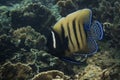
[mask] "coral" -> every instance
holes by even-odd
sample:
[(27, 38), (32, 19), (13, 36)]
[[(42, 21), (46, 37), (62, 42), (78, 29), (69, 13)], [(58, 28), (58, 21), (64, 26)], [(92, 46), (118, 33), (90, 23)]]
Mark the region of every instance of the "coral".
[(94, 65), (98, 66), (103, 70), (101, 75), (101, 79), (99, 80), (111, 80), (111, 79), (115, 80), (119, 80), (120, 73), (119, 75), (120, 69), (120, 57), (119, 52), (114, 50), (115, 49), (112, 49), (108, 51), (105, 51), (98, 53), (93, 56), (89, 58), (88, 57), (87, 63), (90, 65)]
[(114, 26), (118, 26), (120, 23), (119, 24), (120, 20), (119, 18), (120, 12), (120, 8), (119, 10), (120, 4), (120, 2), (118, 1), (113, 0), (113, 1), (102, 0), (99, 4), (99, 6), (100, 7), (96, 8), (97, 7), (93, 8), (94, 14), (94, 18), (96, 18), (102, 21), (103, 22), (108, 22), (114, 24)]
[(34, 54), (34, 62), (30, 63), (30, 65), (36, 67), (36, 71), (35, 72), (39, 73), (39, 72), (52, 68), (50, 69), (54, 69), (57, 65), (58, 66), (60, 62), (62, 66), (63, 65), (64, 65), (58, 58), (53, 56), (46, 52), (41, 50), (41, 51), (35, 49), (31, 49), (31, 54)]
[(56, 3), (59, 5), (60, 9), (60, 14), (63, 16), (65, 16), (70, 13), (76, 10), (82, 9), (85, 8), (90, 8), (93, 12), (93, 18), (97, 20), (100, 20), (102, 22), (108, 22), (114, 24), (115, 26), (119, 26), (120, 22), (119, 16), (120, 14), (120, 7), (119, 9), (120, 5), (120, 1), (112, 0), (114, 1), (103, 0), (99, 0), (93, 1), (95, 0), (90, 1), (90, 2), (86, 0), (55, 0), (55, 4)]
[(2, 14), (2, 12), (8, 11), (8, 7), (6, 6), (0, 6), (0, 11), (1, 13), (0, 14)]
[(3, 80), (24, 80), (29, 79), (31, 74), (32, 74), (32, 70), (31, 67), (30, 67), (26, 65), (21, 63), (13, 64), (9, 62), (6, 63), (0, 67), (0, 79)]
[(0, 60), (0, 64), (4, 62), (6, 59), (10, 59), (14, 54), (12, 54), (18, 50), (17, 46), (16, 48), (15, 45), (12, 43), (11, 43), (10, 39), (11, 41), (11, 37), (6, 34), (2, 34), (1, 36), (0, 34), (0, 58), (1, 56)]
[(113, 66), (110, 73), (111, 79), (113, 79), (116, 80), (114, 79), (119, 80), (120, 78), (120, 72), (119, 74), (120, 70), (120, 65), (116, 65), (118, 66)]
[(0, 5), (5, 5), (9, 6), (19, 2), (22, 0), (16, 0), (18, 1), (14, 0), (10, 0), (4, 1), (6, 0), (0, 0)]
[(98, 7), (100, 2), (100, 0), (96, 0), (96, 1), (93, 0), (89, 2), (90, 1), (84, 0), (55, 0), (55, 2), (60, 8), (60, 12), (61, 16), (65, 16), (70, 13), (80, 9), (87, 8), (91, 8), (91, 9), (95, 7)]
[(75, 3), (74, 4), (74, 0), (60, 0), (56, 1), (58, 3), (56, 3), (60, 8), (60, 12), (61, 16), (65, 16), (70, 13), (75, 11), (76, 9), (77, 11), (77, 7)]
[(119, 50), (120, 44), (120, 34), (119, 36), (120, 28), (120, 24), (119, 26), (115, 26), (115, 25), (107, 22), (106, 21), (103, 25), (105, 32), (105, 38), (104, 39), (106, 40), (104, 40), (106, 43), (109, 42), (109, 48), (111, 48), (111, 47), (116, 49)]
[[(54, 2), (54, 0), (40, 0), (40, 1), (41, 3), (49, 8), (51, 8), (53, 6)], [(39, 1), (39, 0), (38, 0), (38, 1)]]
[(11, 16), (11, 23), (12, 27), (16, 29), (16, 28), (21, 27), (28, 26), (32, 26), (32, 28), (33, 28), (37, 31), (41, 32), (45, 29), (42, 28), (48, 27), (47, 28), (52, 26), (55, 21), (56, 21), (55, 18), (51, 13), (49, 9), (44, 6), (40, 4), (40, 2), (38, 3), (29, 3), (28, 5), (24, 6), (23, 7), (16, 10), (16, 9), (11, 11), (9, 15)]
[[(0, 47), (1, 45), (0, 49), (1, 53), (0, 51), (0, 57), (4, 57), (2, 58), (0, 58), (0, 63), (4, 62), (6, 59), (10, 59), (18, 54), (20, 55), (19, 58), (23, 55), (26, 55), (23, 53), (25, 53), (24, 50), (27, 50), (29, 51), (31, 48), (35, 48), (40, 50), (45, 48), (46, 42), (46, 38), (42, 35), (34, 30), (34, 29), (29, 26), (25, 27), (15, 30), (12, 31), (7, 34), (4, 34), (0, 35)], [(21, 60), (23, 62), (24, 62), (24, 58), (23, 61)], [(25, 49), (23, 50), (21, 49)], [(16, 60), (18, 60), (17, 58)], [(26, 54), (27, 56), (27, 53)]]
[(22, 49), (16, 52), (14, 52), (14, 56), (13, 56), (8, 60), (11, 61), (13, 63), (18, 63), (19, 62), (24, 63), (29, 65), (30, 64), (36, 64), (34, 63), (36, 59), (36, 57), (35, 53), (30, 52), (32, 51), (28, 51), (26, 50)]
[(34, 30), (34, 29), (29, 26), (21, 28), (20, 28), (16, 30), (13, 31), (12, 36), (11, 42), (15, 44), (17, 47), (26, 48), (31, 49), (29, 48), (43, 49), (44, 49), (46, 42), (46, 38), (42, 35)]
[[(11, 63), (15, 63), (19, 62), (24, 63), (30, 66), (31, 66), (31, 67), (33, 70), (33, 74), (39, 73), (39, 72), (51, 69), (58, 69), (63, 71), (66, 70), (66, 72), (68, 67), (67, 66), (64, 70), (61, 66), (65, 67), (67, 65), (65, 64), (61, 61), (60, 62), (59, 58), (56, 57), (51, 55), (45, 51), (41, 50), (34, 49), (30, 49), (30, 51), (22, 50), (14, 53), (14, 56), (9, 59), (9, 61), (13, 62)], [(69, 72), (71, 71), (69, 70), (68, 70)], [(70, 69), (71, 69), (71, 67), (69, 68)]]
[(108, 68), (103, 71), (101, 79), (104, 80), (112, 80), (110, 79), (115, 80), (119, 80), (120, 78), (120, 73), (119, 75), (120, 69), (120, 65), (116, 64), (118, 65), (114, 65), (109, 68)]
[(85, 66), (85, 69), (74, 76), (74, 80), (112, 80), (110, 79), (115, 80), (119, 80), (120, 76), (119, 78), (120, 74), (119, 73), (120, 69), (118, 65), (111, 66), (110, 68), (102, 69), (98, 66), (89, 64), (86, 68)]
[(98, 53), (93, 56), (89, 58), (88, 57), (87, 63), (89, 64), (96, 65), (102, 68), (103, 69), (110, 67), (113, 65), (115, 65), (119, 63), (120, 63), (119, 60), (120, 59), (115, 58), (115, 55), (113, 50), (112, 49), (110, 53), (110, 51), (106, 51)]
[(35, 77), (31, 80), (54, 80), (52, 79), (59, 80), (69, 80), (69, 77), (65, 75), (64, 74), (63, 72), (55, 70), (51, 70), (51, 71), (42, 72), (34, 76)]
[(100, 67), (93, 65), (88, 65), (83, 72), (81, 72), (78, 74), (76, 76), (78, 80), (102, 80), (101, 77), (102, 73), (102, 69)]
[(0, 35), (3, 34), (8, 33), (11, 27), (10, 26), (10, 20), (11, 20), (9, 16), (7, 16), (9, 11), (9, 8), (6, 6), (0, 6)]

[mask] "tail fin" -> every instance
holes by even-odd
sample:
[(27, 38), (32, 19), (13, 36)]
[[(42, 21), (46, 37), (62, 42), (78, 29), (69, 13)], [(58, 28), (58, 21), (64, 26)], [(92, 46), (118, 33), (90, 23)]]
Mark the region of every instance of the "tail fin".
[(88, 43), (88, 52), (89, 54), (86, 55), (91, 55), (97, 52), (98, 48), (98, 46), (96, 42), (92, 37), (88, 37), (87, 41)]
[(90, 36), (95, 40), (101, 40), (103, 37), (103, 31), (102, 24), (97, 21), (94, 21), (91, 26), (90, 29)]

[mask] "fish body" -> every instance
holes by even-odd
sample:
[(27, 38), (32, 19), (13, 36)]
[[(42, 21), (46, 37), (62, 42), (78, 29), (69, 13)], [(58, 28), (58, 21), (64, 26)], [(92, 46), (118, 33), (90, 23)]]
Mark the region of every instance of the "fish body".
[[(61, 18), (53, 27), (51, 31), (51, 37), (53, 38), (49, 39), (48, 38), (48, 46), (50, 49), (50, 53), (52, 53), (52, 54), (61, 58), (67, 58), (65, 59), (72, 58), (73, 56), (90, 55), (91, 55), (97, 52), (98, 48), (98, 46), (96, 42), (97, 40), (101, 40), (103, 36), (103, 31), (101, 23), (100, 23), (97, 21), (93, 21), (92, 18), (92, 11), (89, 9), (81, 9), (83, 10), (79, 10), (70, 14), (65, 17)], [(51, 44), (50, 46), (49, 44), (50, 42)]]

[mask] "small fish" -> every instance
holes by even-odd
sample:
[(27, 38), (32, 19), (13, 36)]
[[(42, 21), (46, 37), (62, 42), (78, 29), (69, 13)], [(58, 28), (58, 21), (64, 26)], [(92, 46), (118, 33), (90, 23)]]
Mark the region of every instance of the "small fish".
[(51, 30), (50, 35), (48, 39), (47, 45), (50, 53), (64, 60), (74, 62), (79, 62), (72, 56), (76, 57), (83, 56), (87, 56), (92, 55), (97, 52), (98, 48), (98, 46), (96, 42), (97, 40), (101, 40), (103, 36), (103, 31), (101, 23), (97, 21), (93, 21), (92, 18), (92, 11), (89, 9), (81, 9), (83, 10), (79, 10), (70, 14), (65, 17), (61, 18), (53, 27)]

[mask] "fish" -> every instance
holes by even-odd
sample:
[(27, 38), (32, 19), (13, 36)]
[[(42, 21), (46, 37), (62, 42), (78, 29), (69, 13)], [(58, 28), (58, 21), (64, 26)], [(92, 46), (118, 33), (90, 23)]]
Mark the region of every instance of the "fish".
[(79, 61), (77, 61), (76, 56), (79, 60), (79, 57), (83, 56), (85, 57), (90, 55), (94, 55), (98, 50), (98, 46), (97, 41), (102, 39), (103, 37), (103, 30), (102, 25), (99, 21), (95, 20), (92, 20), (92, 10), (90, 9), (84, 8), (86, 9), (82, 9), (69, 14), (65, 17), (63, 17), (50, 29), (49, 38), (46, 39), (48, 40), (47, 42), (48, 52), (52, 53), (51, 54), (56, 56), (63, 60), (68, 61), (75, 63), (79, 63)]

